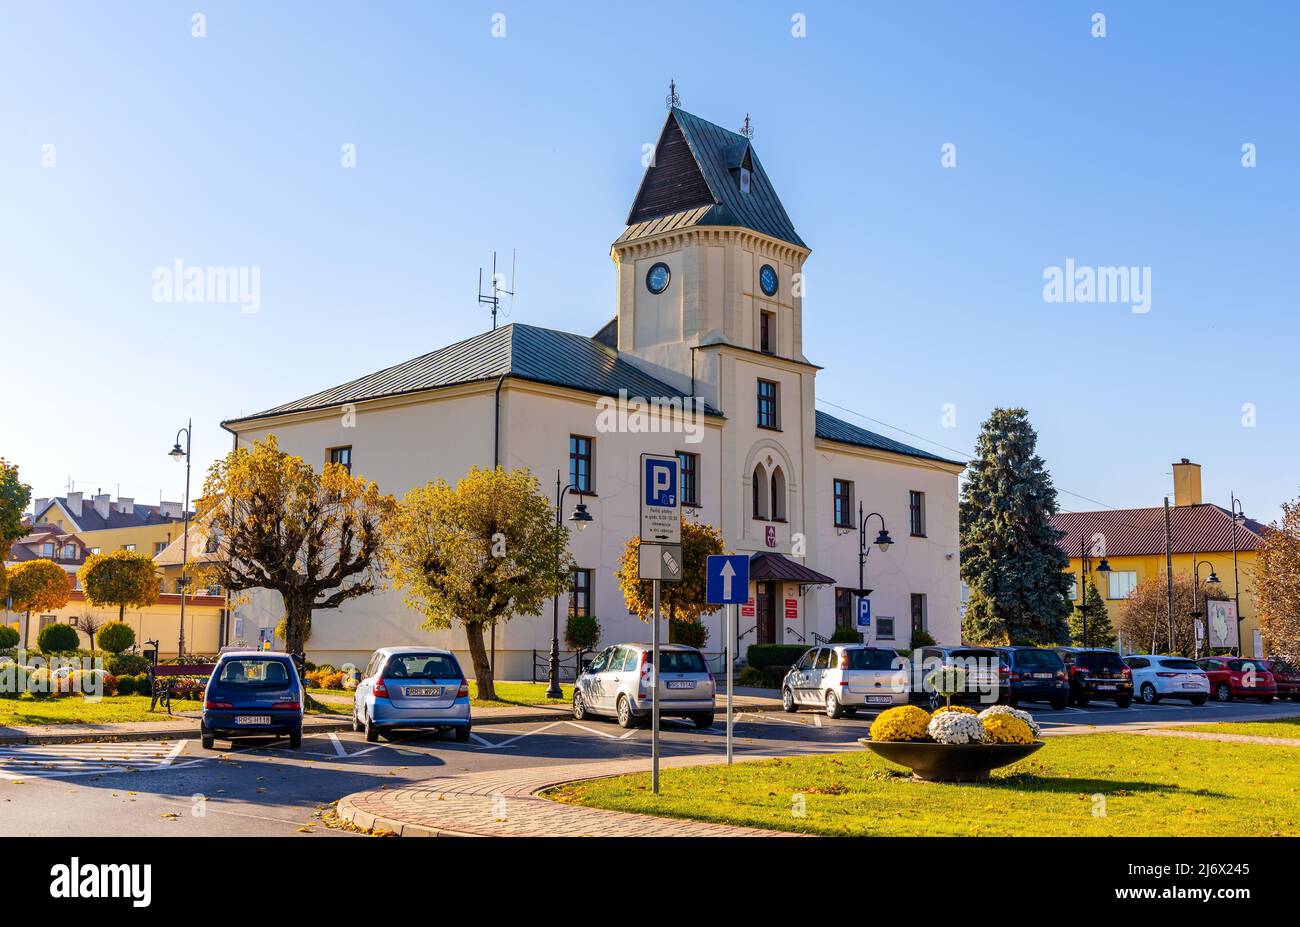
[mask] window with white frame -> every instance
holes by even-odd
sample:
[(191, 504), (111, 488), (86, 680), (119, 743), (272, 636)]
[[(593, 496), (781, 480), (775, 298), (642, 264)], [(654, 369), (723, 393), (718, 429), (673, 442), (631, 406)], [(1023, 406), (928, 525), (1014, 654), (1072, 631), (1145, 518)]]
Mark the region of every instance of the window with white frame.
[(1108, 575), (1108, 599), (1124, 599), (1131, 596), (1137, 586), (1136, 571), (1111, 571)]

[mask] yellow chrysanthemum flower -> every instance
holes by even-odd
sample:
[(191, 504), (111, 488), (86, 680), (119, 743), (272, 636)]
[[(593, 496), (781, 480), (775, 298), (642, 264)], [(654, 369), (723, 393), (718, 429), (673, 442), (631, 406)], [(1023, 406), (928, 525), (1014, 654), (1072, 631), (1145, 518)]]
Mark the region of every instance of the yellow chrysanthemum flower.
[(1034, 740), (1033, 733), (1027, 724), (1021, 720), (1010, 715), (1000, 714), (983, 717), (983, 724), (985, 732), (985, 743), (1004, 744), (1031, 744)]
[(930, 717), (929, 713), (917, 706), (907, 705), (889, 709), (881, 713), (873, 722), (869, 731), (870, 739), (877, 741), (906, 741), (926, 739), (926, 730)]
[(932, 716), (945, 712), (953, 712), (967, 714), (979, 714), (975, 710), (967, 706), (957, 705), (944, 705), (937, 708), (932, 714)]

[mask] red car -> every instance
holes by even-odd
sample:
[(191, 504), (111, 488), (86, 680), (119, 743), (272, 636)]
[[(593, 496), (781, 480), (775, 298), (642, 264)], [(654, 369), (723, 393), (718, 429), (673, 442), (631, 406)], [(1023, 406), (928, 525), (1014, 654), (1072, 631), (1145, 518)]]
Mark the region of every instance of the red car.
[(1253, 698), (1263, 702), (1271, 702), (1279, 692), (1274, 676), (1266, 667), (1266, 661), (1229, 657), (1211, 657), (1198, 660), (1197, 664), (1209, 675), (1211, 692), (1217, 701), (1226, 702), (1236, 698)]
[(1300, 701), (1300, 671), (1283, 660), (1272, 658), (1257, 661), (1273, 674), (1276, 684), (1278, 698), (1284, 699), (1289, 698), (1293, 701)]

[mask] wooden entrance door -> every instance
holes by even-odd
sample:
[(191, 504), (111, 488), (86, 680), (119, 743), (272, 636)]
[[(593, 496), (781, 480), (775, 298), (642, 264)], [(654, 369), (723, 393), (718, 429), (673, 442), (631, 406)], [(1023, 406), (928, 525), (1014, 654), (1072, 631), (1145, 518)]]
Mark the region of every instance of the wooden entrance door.
[(772, 582), (756, 582), (756, 601), (757, 623), (756, 636), (758, 644), (769, 644), (776, 643), (776, 617), (777, 599)]

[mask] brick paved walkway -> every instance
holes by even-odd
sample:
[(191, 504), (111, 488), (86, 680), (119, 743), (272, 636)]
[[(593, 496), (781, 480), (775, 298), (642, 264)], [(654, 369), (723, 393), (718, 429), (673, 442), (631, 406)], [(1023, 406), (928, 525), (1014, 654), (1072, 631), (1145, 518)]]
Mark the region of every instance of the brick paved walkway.
[[(569, 781), (648, 771), (649, 761), (640, 758), (580, 765), (558, 765), (463, 775), (427, 781), (418, 786), (357, 792), (338, 801), (339, 817), (363, 829), (388, 831), (404, 836), (685, 836), (710, 837), (763, 836), (802, 836), (770, 830), (692, 821), (568, 805), (536, 797), (538, 790)], [(663, 758), (661, 769), (718, 763), (714, 754)]]

